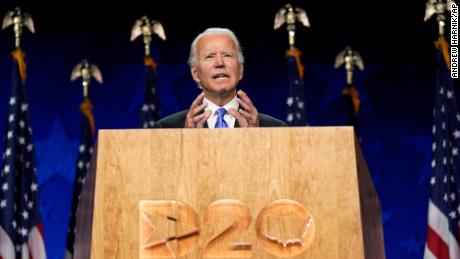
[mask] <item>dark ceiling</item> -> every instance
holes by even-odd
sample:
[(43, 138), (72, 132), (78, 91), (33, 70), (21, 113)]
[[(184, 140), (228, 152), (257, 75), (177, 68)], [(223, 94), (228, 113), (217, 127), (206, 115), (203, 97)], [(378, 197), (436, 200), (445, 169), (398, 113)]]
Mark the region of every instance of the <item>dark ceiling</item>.
[[(279, 31), (273, 31), (274, 13), (288, 1), (245, 1), (239, 0), (216, 2), (218, 1), (175, 1), (171, 0), (157, 1), (115, 1), (105, 3), (98, 1), (83, 0), (79, 1), (23, 1), (1, 0), (0, 11), (2, 15), (8, 10), (17, 5), (21, 5), (25, 11), (32, 15), (38, 35), (56, 35), (129, 32), (134, 21), (144, 14), (162, 22), (169, 39), (190, 39), (206, 28), (212, 26), (227, 27), (235, 31), (243, 43), (249, 44), (256, 40), (277, 40), (282, 46), (287, 45), (287, 35), (284, 27)], [(346, 1), (291, 1), (294, 5), (306, 9), (312, 28), (307, 29), (303, 28), (299, 31), (297, 42), (312, 52), (305, 55), (318, 56), (327, 55), (329, 49), (347, 44), (351, 44), (374, 58), (385, 57), (392, 53), (412, 55), (416, 57), (416, 52), (429, 51), (436, 36), (436, 28), (434, 19), (427, 23), (423, 22), (425, 1), (363, 1), (350, 0)]]

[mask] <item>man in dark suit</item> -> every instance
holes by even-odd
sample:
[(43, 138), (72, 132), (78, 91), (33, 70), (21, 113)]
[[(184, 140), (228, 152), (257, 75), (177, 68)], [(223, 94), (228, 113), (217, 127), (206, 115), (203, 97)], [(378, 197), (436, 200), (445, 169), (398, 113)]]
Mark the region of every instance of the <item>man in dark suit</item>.
[(205, 127), (212, 128), (255, 127), (268, 127), (285, 126), (283, 122), (270, 116), (258, 112), (249, 98), (242, 90), (236, 90), (236, 86), (243, 76), (244, 66), (243, 68), (244, 59), (239, 42), (233, 32), (227, 29), (219, 28), (209, 28), (195, 38), (191, 46), (190, 56), (188, 61), (193, 79), (203, 91), (192, 103), (189, 109), (171, 115), (156, 122), (154, 127), (159, 128), (201, 128)]

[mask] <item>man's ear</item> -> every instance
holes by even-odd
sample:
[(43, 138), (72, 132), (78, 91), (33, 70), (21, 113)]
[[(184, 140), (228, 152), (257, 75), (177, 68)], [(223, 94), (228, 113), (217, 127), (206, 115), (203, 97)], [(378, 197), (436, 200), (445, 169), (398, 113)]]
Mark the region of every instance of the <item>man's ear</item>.
[(201, 81), (198, 76), (197, 68), (195, 67), (190, 67), (191, 74), (193, 78), (194, 81), (199, 84), (201, 83)]
[(244, 71), (244, 65), (242, 64), (240, 64), (240, 74), (239, 79), (240, 81), (243, 77)]

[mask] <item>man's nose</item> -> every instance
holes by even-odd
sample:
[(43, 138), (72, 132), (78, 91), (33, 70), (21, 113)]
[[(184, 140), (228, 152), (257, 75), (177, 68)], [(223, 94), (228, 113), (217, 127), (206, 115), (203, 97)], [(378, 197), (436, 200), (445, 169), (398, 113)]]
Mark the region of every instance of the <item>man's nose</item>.
[(223, 67), (225, 65), (224, 61), (223, 56), (219, 55), (217, 55), (215, 61), (215, 66), (218, 67)]

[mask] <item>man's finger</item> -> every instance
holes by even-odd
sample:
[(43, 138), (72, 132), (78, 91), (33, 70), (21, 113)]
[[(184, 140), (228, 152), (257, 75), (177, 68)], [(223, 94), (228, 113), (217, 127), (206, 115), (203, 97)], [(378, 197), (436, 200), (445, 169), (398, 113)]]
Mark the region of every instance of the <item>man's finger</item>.
[(252, 102), (248, 96), (244, 91), (240, 90), (239, 91), (238, 89), (237, 94), (240, 98), (242, 100), (250, 105), (252, 105)]
[(186, 118), (184, 125), (185, 128), (193, 128), (196, 126), (194, 121), (193, 120), (196, 114), (203, 109), (207, 105), (203, 105), (202, 102), (204, 96), (204, 92), (202, 92), (194, 99), (187, 113)]
[(202, 110), (208, 106), (208, 104), (206, 103), (204, 103), (200, 105), (195, 107), (196, 108), (192, 108), (191, 112), (191, 116), (194, 117), (199, 114)]
[[(201, 118), (197, 120), (196, 124), (196, 128), (203, 128), (205, 123), (211, 115), (211, 110), (209, 110), (199, 115), (200, 116), (202, 116)], [(198, 116), (194, 117), (197, 118)]]
[(192, 103), (186, 116), (187, 121), (188, 120), (193, 119), (194, 116), (207, 106), (207, 104), (199, 103), (200, 99), (201, 101), (205, 93), (201, 93)]
[(245, 117), (249, 125), (249, 126), (254, 127), (258, 127), (259, 125), (258, 118), (259, 120), (258, 115), (257, 113), (253, 114), (247, 112), (241, 109), (240, 108), (239, 112), (241, 115)]
[(200, 122), (204, 120), (205, 122), (212, 112), (210, 110), (195, 116), (190, 115), (193, 113), (189, 112), (186, 119), (185, 127), (188, 128), (196, 128), (203, 127), (204, 123), (203, 124), (202, 122), (200, 127)]
[(242, 109), (241, 108), (238, 112), (249, 121), (254, 117), (255, 116), (253, 116), (248, 112)]
[(246, 111), (251, 114), (255, 114), (257, 117), (257, 110), (250, 99), (249, 98), (244, 91), (240, 90), (237, 93), (239, 97), (238, 99), (237, 99), (241, 107)]
[(204, 96), (204, 92), (201, 93), (196, 97), (192, 103), (190, 108), (192, 108), (202, 103), (202, 100)]
[(252, 102), (245, 92), (241, 90), (240, 89), (237, 93), (238, 97), (239, 96), (238, 100), (240, 105), (242, 109), (239, 110), (239, 113), (246, 118), (247, 122), (248, 122), (248, 126), (253, 127), (258, 127), (259, 125), (259, 119), (258, 112), (256, 108), (253, 104)]
[(231, 115), (235, 117), (238, 122), (240, 127), (246, 127), (248, 126), (248, 122), (246, 118), (239, 113), (239, 112), (232, 108), (228, 109), (228, 111)]
[(241, 99), (238, 99), (239, 105), (240, 103), (241, 108), (250, 113), (252, 113), (256, 111), (255, 107), (251, 104)]

